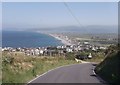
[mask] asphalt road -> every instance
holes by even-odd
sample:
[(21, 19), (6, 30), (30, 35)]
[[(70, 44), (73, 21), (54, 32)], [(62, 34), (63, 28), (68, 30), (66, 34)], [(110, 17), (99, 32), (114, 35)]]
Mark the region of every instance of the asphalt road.
[(67, 66), (61, 67), (50, 71), (46, 73), (41, 76), (40, 76), (33, 80), (28, 83), (102, 83), (101, 80), (101, 79), (94, 75), (93, 69), (95, 66), (91, 63), (81, 63), (83, 64), (78, 64)]

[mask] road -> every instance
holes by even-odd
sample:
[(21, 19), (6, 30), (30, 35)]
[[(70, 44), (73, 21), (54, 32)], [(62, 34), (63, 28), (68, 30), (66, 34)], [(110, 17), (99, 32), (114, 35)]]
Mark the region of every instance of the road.
[(76, 64), (62, 67), (52, 70), (44, 74), (29, 82), (30, 83), (101, 83), (101, 79), (94, 75), (93, 68), (95, 67), (94, 64), (90, 63), (84, 63), (80, 64)]

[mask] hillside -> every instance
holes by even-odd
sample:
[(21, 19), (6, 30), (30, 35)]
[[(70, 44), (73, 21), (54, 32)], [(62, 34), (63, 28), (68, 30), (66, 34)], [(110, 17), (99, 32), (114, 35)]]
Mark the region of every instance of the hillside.
[(102, 62), (95, 68), (95, 72), (102, 78), (106, 81), (111, 84), (118, 83), (120, 80), (120, 72), (119, 68), (120, 62), (120, 57), (119, 59), (120, 51), (119, 52), (120, 47), (119, 44), (118, 46), (110, 46), (108, 50), (108, 52), (106, 56), (106, 57), (103, 62)]

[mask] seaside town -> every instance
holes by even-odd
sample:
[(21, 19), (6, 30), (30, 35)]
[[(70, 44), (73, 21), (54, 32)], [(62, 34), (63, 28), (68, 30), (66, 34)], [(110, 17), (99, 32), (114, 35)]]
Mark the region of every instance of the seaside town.
[[(66, 36), (65, 36), (58, 34), (48, 34), (51, 36), (61, 41), (64, 45), (60, 46), (54, 46), (40, 47), (34, 48), (18, 47), (19, 48), (6, 47), (2, 48), (2, 53), (3, 51), (12, 52), (22, 52), (26, 55), (29, 56), (33, 55), (34, 56), (51, 56), (60, 55), (58, 56), (65, 55), (67, 53), (76, 53), (76, 58), (77, 56), (77, 52), (83, 52), (90, 51), (90, 50), (94, 52), (97, 52), (99, 50), (104, 50), (108, 48), (104, 46), (100, 46), (92, 45), (88, 42), (77, 42), (72, 40)], [(90, 52), (89, 55), (88, 54), (87, 58), (92, 58), (92, 56)]]

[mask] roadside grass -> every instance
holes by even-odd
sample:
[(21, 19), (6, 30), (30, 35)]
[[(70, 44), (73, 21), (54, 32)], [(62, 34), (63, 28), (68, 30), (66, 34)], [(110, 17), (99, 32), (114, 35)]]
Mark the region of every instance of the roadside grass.
[(99, 52), (89, 51), (88, 52), (87, 51), (83, 52), (76, 53), (83, 56), (87, 56), (91, 53), (92, 54), (92, 58), (90, 59), (91, 58), (83, 59), (83, 61), (90, 62), (100, 63), (101, 62), (105, 59), (105, 56), (104, 51)]
[(18, 52), (19, 53), (13, 53), (3, 52), (2, 55), (2, 83), (26, 83), (30, 81), (32, 79), (43, 73), (48, 71), (49, 70), (60, 66), (72, 64), (76, 64), (77, 62), (74, 60), (69, 60), (64, 57), (65, 56), (57, 57), (59, 56), (54, 57), (38, 56), (37, 57), (33, 56), (27, 56), (22, 53)]
[(100, 53), (92, 53), (92, 57), (93, 56), (91, 59), (87, 59), (84, 61), (90, 62), (94, 62), (98, 63), (102, 62), (105, 58), (105, 56), (103, 52), (98, 52)]

